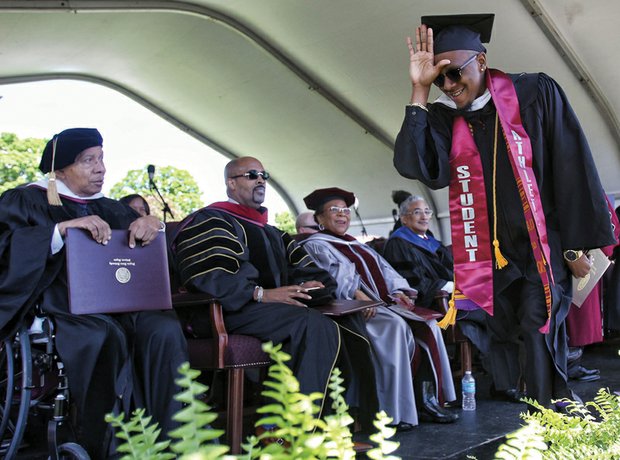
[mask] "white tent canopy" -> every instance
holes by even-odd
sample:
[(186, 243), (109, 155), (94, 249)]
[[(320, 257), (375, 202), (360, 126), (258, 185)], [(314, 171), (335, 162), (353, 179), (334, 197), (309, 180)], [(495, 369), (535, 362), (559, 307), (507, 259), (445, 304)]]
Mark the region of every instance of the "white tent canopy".
[(392, 221), (390, 191), (402, 188), (427, 197), (443, 218), (447, 215), (446, 191), (430, 191), (420, 184), (400, 177), (392, 166), (392, 148), (409, 96), (405, 37), (413, 32), (421, 15), (490, 12), (497, 14), (488, 56), (490, 65), (508, 72), (542, 71), (551, 75), (564, 87), (587, 133), (604, 186), (609, 194), (620, 197), (620, 90), (616, 84), (620, 69), (616, 23), (620, 13), (618, 0), (472, 0), (468, 2), (395, 0), (357, 0), (97, 1), (0, 1), (0, 83), (66, 78), (93, 81), (123, 92), (228, 157), (250, 155), (259, 158), (273, 175), (275, 185), (294, 211), (304, 210), (302, 198), (316, 187), (339, 186), (357, 193), (360, 212), (371, 233), (383, 234)]

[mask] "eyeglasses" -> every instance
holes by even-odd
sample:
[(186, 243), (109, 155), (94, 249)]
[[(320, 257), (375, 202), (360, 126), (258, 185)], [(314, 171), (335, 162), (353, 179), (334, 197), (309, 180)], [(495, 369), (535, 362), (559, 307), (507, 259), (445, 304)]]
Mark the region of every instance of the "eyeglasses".
[(313, 229), (314, 230), (319, 231), (320, 229), (321, 228), (317, 225), (304, 225), (303, 228)]
[(332, 214), (339, 214), (341, 213), (346, 215), (350, 215), (351, 213), (351, 209), (347, 207), (344, 207), (332, 206), (328, 208), (328, 211)]
[(250, 180), (257, 180), (259, 176), (263, 178), (265, 181), (269, 180), (270, 176), (269, 172), (263, 171), (258, 171), (253, 169), (243, 174), (232, 176), (231, 175), (230, 179), (234, 179), (242, 177), (246, 177)]
[(439, 74), (437, 78), (434, 80), (434, 84), (440, 88), (444, 86), (445, 82), (445, 77), (448, 77), (452, 82), (457, 83), (461, 80), (462, 76), (462, 70), (468, 65), (475, 60), (478, 55), (479, 54), (475, 54), (468, 59), (464, 64), (457, 68), (450, 69), (443, 73)]
[(432, 210), (428, 209), (423, 209), (425, 210), (419, 209), (415, 209), (414, 211), (408, 212), (401, 214), (401, 216), (404, 216), (413, 215), (417, 217), (424, 215), (427, 217), (431, 217), (434, 213)]

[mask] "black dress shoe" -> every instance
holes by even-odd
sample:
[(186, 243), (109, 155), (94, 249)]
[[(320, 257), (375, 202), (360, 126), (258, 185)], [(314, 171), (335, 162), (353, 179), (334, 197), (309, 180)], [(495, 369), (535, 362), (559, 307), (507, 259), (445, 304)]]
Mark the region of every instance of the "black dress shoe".
[(458, 414), (449, 411), (441, 407), (435, 395), (435, 386), (433, 382), (425, 381), (422, 384), (421, 401), (417, 402), (416, 407), (417, 405), (418, 418), (420, 422), (443, 423), (454, 423), (458, 418)]
[(498, 400), (506, 401), (516, 403), (522, 403), (521, 399), (526, 396), (524, 392), (522, 392), (515, 388), (504, 390), (496, 390), (494, 384), (491, 384), (489, 391), (490, 395), (493, 399)]
[(452, 423), (459, 419), (458, 414), (454, 413), (442, 408), (438, 405), (429, 403), (427, 403), (418, 408), (418, 418), (420, 422), (437, 423)]
[(582, 366), (578, 366), (577, 368), (569, 372), (569, 379), (577, 380), (586, 382), (590, 381), (594, 381), (600, 379), (600, 371), (597, 369), (588, 369)]
[(397, 432), (404, 432), (411, 431), (414, 427), (414, 425), (404, 422), (400, 422), (397, 424), (387, 425), (392, 428), (395, 428)]

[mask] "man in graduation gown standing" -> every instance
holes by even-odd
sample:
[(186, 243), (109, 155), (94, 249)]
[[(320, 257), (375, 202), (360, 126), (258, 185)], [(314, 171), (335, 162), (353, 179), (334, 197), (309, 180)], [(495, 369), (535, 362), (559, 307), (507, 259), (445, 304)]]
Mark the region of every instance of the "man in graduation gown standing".
[[(419, 180), (434, 190), (449, 186), (450, 211), (455, 275), (454, 303), (458, 309), (483, 308), (489, 315), (487, 319), (491, 340), (491, 363), (496, 390), (503, 391), (514, 387), (520, 373), (517, 356), (520, 343), (524, 347), (526, 358), (524, 373), (528, 396), (547, 406), (553, 398), (572, 396), (567, 386), (566, 362), (567, 348), (565, 321), (571, 297), (571, 273), (579, 277), (588, 273), (590, 262), (580, 251), (614, 244), (614, 239), (605, 198), (584, 133), (563, 91), (553, 79), (543, 73), (508, 75), (498, 70), (488, 68), (486, 50), (481, 43), (489, 41), (494, 14), (424, 17), (414, 40), (408, 39), (412, 93), (395, 147), (394, 164), (402, 176)], [(427, 101), (434, 82), (444, 94), (432, 104)]]
[(6, 191), (0, 198), (0, 253), (2, 268), (0, 272), (0, 326), (4, 337), (10, 334), (24, 317), (32, 311), (35, 304), (52, 318), (55, 328), (55, 342), (58, 353), (65, 366), (72, 398), (77, 406), (77, 428), (79, 440), (93, 458), (106, 458), (110, 453), (110, 429), (104, 421), (105, 413), (125, 411), (128, 417), (134, 407), (144, 407), (166, 434), (173, 426), (172, 415), (182, 407), (172, 398), (179, 390), (174, 383), (178, 368), (187, 358), (186, 342), (175, 313), (154, 311), (108, 315), (73, 315), (69, 311), (64, 244), (65, 231), (69, 228), (79, 228), (88, 232), (99, 244), (106, 244), (112, 237), (111, 229), (129, 229), (129, 245), (148, 244), (159, 234), (160, 222), (153, 216), (141, 217), (125, 204), (103, 197), (101, 191), (105, 173), (101, 134), (94, 128), (72, 128), (57, 134), (46, 145), (40, 164), (41, 171), (50, 174), (48, 179)]
[[(267, 209), (262, 206), (269, 174), (256, 158), (242, 157), (228, 163), (224, 171), (228, 201), (214, 203), (190, 215), (180, 223), (172, 245), (176, 270), (183, 285), (190, 291), (209, 293), (219, 299), (224, 309), (226, 327), (229, 332), (254, 336), (261, 340), (284, 344), (284, 348), (293, 359), (287, 363), (300, 383), (300, 391), (305, 394), (316, 392), (327, 394), (327, 385), (334, 367), (338, 365), (345, 375), (349, 405), (359, 406), (363, 402), (362, 422), (368, 424), (376, 412), (377, 404), (373, 370), (363, 364), (370, 361), (369, 344), (360, 314), (350, 315), (338, 324), (305, 304), (313, 298), (309, 291), (328, 301), (337, 287), (329, 274), (315, 265), (304, 249), (295, 242), (292, 237), (267, 223)], [(182, 321), (189, 322), (194, 333), (200, 336), (209, 333), (208, 314), (180, 311)], [(361, 360), (359, 365), (352, 364), (350, 360)], [(319, 290), (306, 291), (311, 287)]]

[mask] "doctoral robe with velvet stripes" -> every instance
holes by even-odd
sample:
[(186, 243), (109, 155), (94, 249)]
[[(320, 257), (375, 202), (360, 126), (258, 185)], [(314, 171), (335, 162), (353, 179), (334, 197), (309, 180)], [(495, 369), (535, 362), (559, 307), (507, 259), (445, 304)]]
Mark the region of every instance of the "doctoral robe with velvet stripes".
[[(172, 246), (176, 269), (183, 284), (190, 291), (211, 293), (221, 301), (228, 332), (254, 336), (263, 341), (281, 343), (292, 358), (288, 364), (299, 381), (302, 393), (319, 392), (325, 394), (331, 373), (336, 365), (345, 373), (348, 404), (359, 407), (364, 402), (363, 421), (367, 426), (376, 410), (376, 394), (373, 373), (362, 364), (369, 359), (370, 348), (362, 318), (357, 314), (346, 317), (338, 324), (316, 310), (283, 303), (264, 302), (258, 303), (252, 299), (256, 285), (268, 289), (298, 284), (312, 280), (321, 281), (330, 294), (335, 290), (335, 282), (327, 272), (316, 265), (304, 250), (287, 234), (270, 225), (244, 218), (241, 204), (239, 214), (234, 215), (221, 209), (204, 208), (187, 217), (180, 225)], [(207, 316), (193, 313), (192, 328), (196, 334), (208, 334)]]
[[(412, 367), (416, 343), (419, 347), (420, 353), (427, 355), (434, 374), (438, 399), (448, 401), (456, 399), (447, 351), (439, 328), (435, 320), (405, 319), (386, 307), (378, 307), (376, 316), (367, 321), (366, 326), (374, 349), (373, 363), (377, 377), (378, 392), (380, 407), (397, 422), (417, 423), (416, 401), (414, 393)], [(384, 259), (371, 248), (356, 241), (344, 241), (334, 236), (318, 232), (303, 241), (304, 247), (319, 266), (325, 268), (336, 280), (338, 284), (336, 293), (338, 298), (353, 299), (356, 290), (360, 289), (373, 299), (380, 300), (376, 286), (363, 281), (356, 265), (339, 250), (336, 245), (345, 243), (370, 256), (378, 265), (389, 293), (402, 292), (414, 292), (405, 279), (398, 274)], [(365, 279), (373, 280), (369, 269)], [(413, 333), (410, 325), (415, 325), (418, 334)]]

